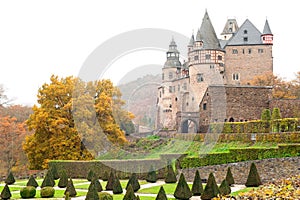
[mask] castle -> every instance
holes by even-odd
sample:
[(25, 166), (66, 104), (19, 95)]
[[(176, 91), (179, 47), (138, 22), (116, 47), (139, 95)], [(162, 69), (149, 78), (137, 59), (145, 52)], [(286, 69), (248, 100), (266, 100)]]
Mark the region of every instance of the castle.
[(236, 19), (228, 19), (219, 40), (216, 34), (214, 28), (206, 10), (203, 18), (202, 23), (197, 32), (196, 37), (192, 34), (189, 44), (187, 44), (188, 52), (188, 60), (181, 63), (180, 59), (180, 53), (177, 49), (177, 45), (173, 37), (170, 43), (168, 52), (166, 52), (167, 58), (162, 70), (162, 83), (158, 90), (156, 128), (161, 129), (177, 130), (177, 132), (193, 132), (206, 131), (202, 128), (213, 122), (240, 121), (259, 119), (262, 109), (269, 107), (271, 97), (271, 87), (264, 87), (250, 86), (249, 81), (254, 77), (269, 72), (273, 73), (273, 58), (272, 54), (273, 36), (267, 19), (261, 33), (247, 18), (239, 28)]

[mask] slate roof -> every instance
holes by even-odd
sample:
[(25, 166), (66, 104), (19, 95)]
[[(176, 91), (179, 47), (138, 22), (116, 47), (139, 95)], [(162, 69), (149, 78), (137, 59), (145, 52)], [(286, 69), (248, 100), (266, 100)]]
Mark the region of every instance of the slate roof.
[(249, 19), (247, 19), (241, 26), (234, 36), (229, 40), (227, 44), (228, 46), (232, 45), (252, 45), (263, 44), (261, 38), (262, 33), (251, 23)]
[(226, 34), (230, 34), (234, 33), (239, 29), (236, 19), (228, 19), (226, 23), (222, 33), (221, 34), (221, 35)]
[(221, 47), (218, 39), (212, 24), (207, 12), (205, 12), (205, 14), (203, 18), (201, 26), (197, 33), (196, 37), (196, 41), (198, 41), (202, 40), (203, 42), (203, 49), (221, 49)]
[(266, 20), (263, 31), (263, 34), (272, 34), (272, 32), (269, 25), (268, 20)]

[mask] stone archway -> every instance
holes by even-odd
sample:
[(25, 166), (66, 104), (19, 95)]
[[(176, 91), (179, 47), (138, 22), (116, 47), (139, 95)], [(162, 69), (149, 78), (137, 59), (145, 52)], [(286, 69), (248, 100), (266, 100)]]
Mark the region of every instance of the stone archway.
[(198, 127), (196, 122), (194, 120), (188, 119), (184, 121), (183, 121), (181, 125), (181, 132), (184, 133), (197, 133), (198, 128), (196, 127)]

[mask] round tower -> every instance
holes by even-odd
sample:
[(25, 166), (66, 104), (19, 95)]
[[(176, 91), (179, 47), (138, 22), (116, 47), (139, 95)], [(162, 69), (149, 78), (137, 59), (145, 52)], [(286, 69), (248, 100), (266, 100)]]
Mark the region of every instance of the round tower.
[(263, 31), (263, 35), (262, 33), (261, 37), (263, 44), (266, 44), (273, 45), (273, 35), (270, 28), (268, 21), (269, 20), (266, 20), (265, 25)]

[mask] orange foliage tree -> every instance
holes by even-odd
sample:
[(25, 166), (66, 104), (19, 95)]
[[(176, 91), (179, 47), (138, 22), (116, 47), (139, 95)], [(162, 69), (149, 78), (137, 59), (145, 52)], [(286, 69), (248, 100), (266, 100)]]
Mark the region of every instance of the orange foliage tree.
[(27, 137), (23, 147), (29, 160), (31, 169), (39, 169), (46, 168), (48, 160), (90, 160), (101, 151), (105, 151), (115, 145), (121, 145), (125, 143), (126, 139), (124, 135), (113, 116), (113, 105), (120, 97), (115, 95), (116, 89), (110, 80), (101, 80), (93, 82), (84, 82), (77, 78), (72, 77), (60, 78), (56, 76), (51, 76), (49, 84), (45, 83), (38, 91), (38, 100), (39, 106), (35, 105), (33, 108), (33, 113), (29, 118), (27, 122), (29, 129), (35, 133)]

